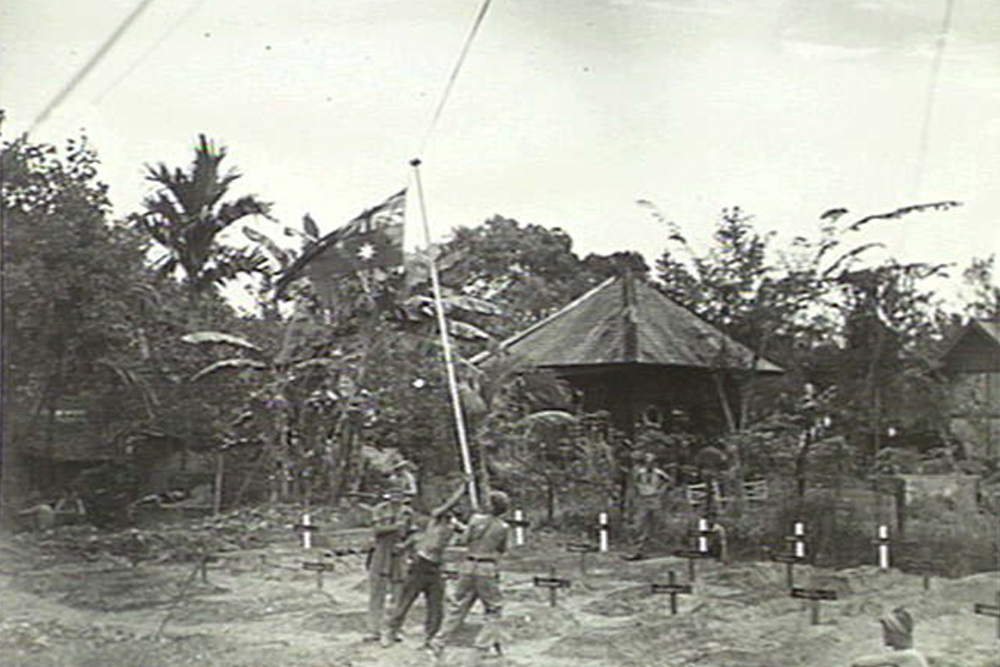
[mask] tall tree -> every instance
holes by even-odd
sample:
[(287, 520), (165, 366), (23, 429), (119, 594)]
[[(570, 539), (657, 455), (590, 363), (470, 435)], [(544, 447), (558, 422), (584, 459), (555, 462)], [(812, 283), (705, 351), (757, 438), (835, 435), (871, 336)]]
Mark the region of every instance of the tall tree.
[[(788, 396), (772, 387), (766, 392), (754, 391), (754, 384), (743, 383), (738, 412), (725, 414), (732, 431), (728, 442), (737, 462), (746, 459), (748, 438), (744, 431), (772, 409), (790, 410), (791, 423), (810, 423), (789, 398), (801, 392), (806, 382), (815, 382), (822, 388), (839, 387), (829, 406), (839, 412), (839, 429), (852, 433), (851, 444), (861, 451), (876, 451), (886, 418), (911, 424), (934, 414), (934, 387), (917, 352), (919, 339), (928, 334), (927, 322), (933, 319), (933, 295), (922, 287), (922, 281), (941, 272), (944, 267), (923, 263), (903, 265), (891, 259), (871, 263), (868, 251), (880, 244), (851, 242), (855, 232), (874, 222), (922, 212), (948, 210), (959, 203), (948, 201), (909, 206), (844, 222), (847, 209), (832, 209), (821, 216), (819, 238), (797, 237), (791, 249), (773, 261), (768, 246), (769, 237), (756, 233), (749, 218), (737, 208), (724, 210), (714, 236), (714, 245), (707, 253), (695, 253), (676, 224), (669, 221), (649, 202), (640, 202), (667, 226), (669, 246), (656, 264), (665, 293), (752, 348), (759, 355), (780, 358), (788, 373), (783, 380)], [(892, 395), (893, 415), (887, 418), (884, 402)]]
[(474, 227), (459, 228), (442, 250), (442, 260), (448, 266), (442, 273), (442, 282), (466, 295), (488, 300), (501, 309), (504, 315), (491, 321), (491, 332), (502, 338), (541, 319), (609, 276), (627, 270), (644, 277), (648, 268), (636, 252), (618, 252), (608, 256), (590, 254), (582, 261), (573, 250), (571, 237), (561, 228), (549, 228), (536, 224), (523, 224), (513, 219), (497, 215)]
[[(3, 423), (4, 463), (15, 461), (20, 453), (8, 448), (50, 448), (58, 444), (60, 415), (74, 414), (83, 420), (72, 429), (96, 441), (111, 439), (123, 423), (148, 413), (149, 386), (128, 368), (128, 361), (141, 358), (144, 343), (139, 324), (143, 303), (149, 295), (144, 290), (143, 243), (135, 234), (108, 221), (109, 204), (106, 186), (97, 179), (98, 158), (83, 139), (69, 141), (65, 151), (20, 139), (4, 144), (0, 153), (0, 218), (4, 220), (3, 272)], [(4, 475), (5, 490), (10, 490), (12, 479)]]
[(972, 292), (968, 299), (967, 311), (971, 316), (983, 319), (996, 320), (1000, 319), (1000, 276), (996, 272), (996, 254), (985, 258), (974, 258), (963, 272), (963, 278), (966, 284), (970, 287)]
[(224, 201), (233, 183), (242, 176), (235, 168), (222, 172), (221, 164), (227, 154), (225, 147), (217, 146), (204, 135), (200, 135), (193, 162), (187, 172), (179, 168), (171, 169), (162, 163), (147, 167), (146, 179), (157, 186), (157, 191), (143, 201), (145, 212), (131, 216), (132, 220), (169, 253), (159, 269), (165, 276), (180, 267), (187, 284), (195, 295), (242, 274), (258, 270), (267, 261), (259, 250), (246, 251), (222, 244), (217, 237), (232, 224), (251, 215), (269, 216), (271, 205), (260, 200), (255, 195), (246, 195), (230, 201)]

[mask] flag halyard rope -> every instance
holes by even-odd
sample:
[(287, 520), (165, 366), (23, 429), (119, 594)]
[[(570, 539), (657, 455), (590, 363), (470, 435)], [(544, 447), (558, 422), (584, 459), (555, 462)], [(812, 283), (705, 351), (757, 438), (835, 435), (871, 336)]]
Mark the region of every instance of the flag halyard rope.
[(936, 42), (929, 82), (925, 103), (919, 143), (916, 170), (914, 178), (914, 196), (919, 198), (922, 185), (927, 155), (929, 151), (930, 129), (945, 48), (948, 35), (950, 31), (954, 6), (954, 0), (947, 0), (938, 37)]
[(432, 117), (420, 146), (419, 155), (423, 154), (434, 130), (443, 112), (444, 106), (449, 98), (455, 83), (471, 48), (473, 42), (483, 22), (492, 0), (485, 0), (482, 4), (457, 60), (453, 68), (441, 97)]

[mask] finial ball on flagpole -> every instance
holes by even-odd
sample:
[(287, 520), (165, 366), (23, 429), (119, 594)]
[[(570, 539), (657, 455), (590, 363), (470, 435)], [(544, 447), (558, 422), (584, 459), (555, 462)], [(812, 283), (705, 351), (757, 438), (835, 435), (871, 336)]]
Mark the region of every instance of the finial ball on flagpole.
[(412, 158), (409, 164), (414, 167), (416, 167), (420, 166), (421, 162), (422, 161), (418, 158)]

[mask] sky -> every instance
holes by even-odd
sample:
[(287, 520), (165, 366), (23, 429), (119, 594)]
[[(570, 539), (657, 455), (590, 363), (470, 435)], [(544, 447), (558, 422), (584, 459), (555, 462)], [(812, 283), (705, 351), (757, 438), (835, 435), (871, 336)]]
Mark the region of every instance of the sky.
[[(99, 153), (117, 216), (136, 211), (150, 187), (143, 175), (145, 164), (189, 165), (199, 132), (229, 147), (228, 163), (244, 173), (233, 194), (253, 193), (272, 203), (281, 224), (296, 227), (308, 211), (325, 234), (414, 181), (409, 159), (419, 157), (432, 235), (438, 241), (456, 226), (473, 226), (496, 214), (567, 231), (579, 255), (637, 249), (652, 263), (666, 245), (667, 230), (636, 200), (649, 199), (703, 249), (723, 207), (739, 206), (782, 245), (797, 235), (815, 236), (821, 212), (843, 206), (859, 217), (915, 203), (958, 199), (963, 207), (874, 225), (862, 240), (883, 240), (887, 254), (903, 261), (953, 262), (958, 266), (1000, 250), (1000, 4), (994, 0), (953, 0), (950, 24), (941, 41), (947, 0), (494, 0), (436, 124), (430, 121), (480, 6), (479, 0), (282, 0), (159, 0), (152, 3), (69, 97), (31, 133), (32, 140), (59, 143), (84, 131)], [(133, 9), (139, 0), (0, 0), (0, 107), (6, 111), (4, 138), (22, 133)], [(421, 225), (411, 200), (407, 246), (424, 242)], [(279, 227), (265, 222), (254, 225), (279, 237)]]

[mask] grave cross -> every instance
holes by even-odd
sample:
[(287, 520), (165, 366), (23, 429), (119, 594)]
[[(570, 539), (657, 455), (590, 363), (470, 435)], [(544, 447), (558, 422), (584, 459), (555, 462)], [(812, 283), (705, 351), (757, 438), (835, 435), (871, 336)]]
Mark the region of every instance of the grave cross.
[(218, 562), (219, 558), (213, 554), (201, 552), (199, 562), (200, 576), (203, 583), (207, 583), (208, 579), (207, 574), (208, 564)]
[(325, 572), (334, 570), (334, 563), (323, 561), (307, 561), (302, 563), (303, 569), (309, 571), (315, 571), (317, 576), (316, 580), (318, 589), (323, 590), (323, 573)]
[(904, 569), (915, 574), (919, 574), (922, 578), (923, 590), (930, 591), (930, 578), (935, 572), (935, 564), (931, 554), (931, 549), (927, 544), (914, 541), (896, 541), (899, 565)]
[(525, 529), (530, 525), (530, 521), (525, 518), (522, 510), (515, 510), (513, 519), (509, 521), (509, 524), (515, 527), (515, 546), (523, 546), (525, 543)]
[(667, 593), (670, 597), (670, 601), (671, 615), (677, 615), (677, 596), (680, 594), (690, 594), (694, 591), (690, 584), (677, 584), (674, 571), (668, 571), (668, 584), (662, 584), (652, 583), (650, 591), (653, 594)]
[(792, 545), (793, 549), (793, 555), (801, 559), (805, 559), (807, 546), (805, 532), (805, 524), (802, 522), (795, 522), (793, 526), (793, 535), (785, 538), (786, 542)]
[(313, 532), (319, 530), (318, 526), (312, 524), (310, 514), (308, 513), (304, 513), (302, 519), (302, 523), (294, 525), (293, 528), (302, 535), (302, 545), (304, 549), (311, 549), (312, 545), (312, 538)]
[(548, 577), (544, 577), (534, 576), (533, 581), (534, 587), (549, 589), (549, 602), (551, 607), (556, 607), (556, 591), (560, 588), (569, 588), (571, 584), (570, 580), (555, 577), (555, 568), (551, 566)]
[(349, 555), (366, 555), (372, 551), (372, 546), (364, 549), (359, 549), (352, 547), (337, 547), (328, 551), (326, 555), (330, 556), (341, 557)]
[(786, 568), (786, 584), (789, 589), (794, 588), (794, 565), (804, 563), (805, 559), (795, 554), (777, 554), (770, 557), (772, 561), (785, 564)]
[(998, 639), (1000, 639), (1000, 592), (997, 593), (997, 604), (976, 603), (974, 606), (974, 613), (978, 615), (990, 616), (997, 618), (997, 629)]
[(696, 573), (695, 562), (699, 559), (704, 559), (712, 557), (710, 552), (702, 551), (695, 549), (681, 549), (673, 551), (673, 554), (678, 557), (684, 558), (688, 560), (688, 578), (692, 581), (696, 581)]
[(877, 553), (878, 567), (884, 571), (888, 570), (890, 566), (890, 540), (888, 527), (885, 525), (879, 525), (877, 529), (877, 536), (873, 541), (877, 548)]
[(588, 553), (593, 553), (599, 550), (599, 546), (589, 543), (568, 543), (565, 548), (571, 553), (580, 553), (580, 561), (581, 575), (585, 576), (587, 575), (586, 564), (586, 557)]
[(791, 598), (805, 599), (810, 601), (810, 621), (811, 625), (819, 625), (819, 603), (824, 600), (828, 601), (833, 600), (837, 600), (837, 593), (833, 590), (819, 589), (791, 588)]

